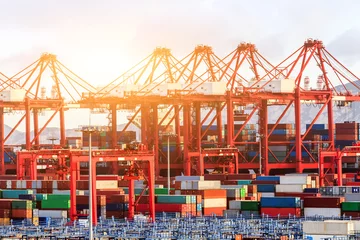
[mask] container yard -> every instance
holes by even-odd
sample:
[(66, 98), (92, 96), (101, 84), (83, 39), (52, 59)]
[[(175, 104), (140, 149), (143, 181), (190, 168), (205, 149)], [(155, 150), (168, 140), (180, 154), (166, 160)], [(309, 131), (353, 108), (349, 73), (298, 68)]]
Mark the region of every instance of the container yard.
[[(335, 54), (330, 51), (321, 40), (308, 38), (285, 57), (268, 59), (254, 43), (242, 42), (223, 52), (208, 45), (197, 45), (185, 54), (173, 53), (170, 48), (156, 47), (142, 60), (123, 71), (113, 80), (97, 79), (96, 85), (83, 78), (66, 63), (53, 53), (44, 53), (26, 64), (27, 57), (17, 62), (17, 70), (10, 75), (6, 74), (6, 60), (0, 60), (0, 239), (110, 239), (266, 239), (289, 240), (293, 239), (326, 240), (360, 239), (360, 124), (357, 119), (356, 108), (360, 98), (360, 78), (346, 66), (350, 60), (329, 43)], [(67, 126), (85, 119), (89, 122), (74, 129)], [(135, 46), (125, 48), (135, 56)], [(101, 124), (92, 124), (99, 115), (102, 120)], [(85, 70), (92, 73), (91, 66)], [(57, 132), (49, 136), (50, 130)], [(259, 39), (259, 46), (265, 45)]]

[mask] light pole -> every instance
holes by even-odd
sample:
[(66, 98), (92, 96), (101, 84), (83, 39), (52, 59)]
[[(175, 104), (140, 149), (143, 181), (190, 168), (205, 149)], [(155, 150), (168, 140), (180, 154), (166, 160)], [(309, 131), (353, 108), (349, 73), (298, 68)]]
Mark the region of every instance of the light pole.
[[(89, 240), (93, 240), (94, 239), (93, 234), (93, 220), (94, 216), (93, 207), (93, 187), (94, 189), (93, 183), (93, 179), (94, 177), (96, 182), (96, 176), (97, 175), (93, 176), (92, 167), (92, 133), (98, 132), (106, 130), (106, 127), (98, 126), (92, 126), (91, 123), (91, 113), (90, 111), (89, 118), (89, 125), (87, 126), (82, 126), (80, 131), (84, 133), (88, 133), (89, 135), (89, 164), (88, 168), (89, 182)], [(96, 164), (95, 167), (96, 169)]]
[(168, 191), (168, 195), (170, 195), (170, 137), (173, 136), (177, 136), (176, 134), (169, 132), (162, 134), (162, 136), (166, 136), (167, 138), (167, 175), (168, 189), (167, 187)]
[(261, 140), (263, 139), (261, 139), (263, 135), (259, 134), (257, 134), (256, 137), (258, 138), (259, 146), (259, 173), (261, 176), (262, 172), (262, 145)]

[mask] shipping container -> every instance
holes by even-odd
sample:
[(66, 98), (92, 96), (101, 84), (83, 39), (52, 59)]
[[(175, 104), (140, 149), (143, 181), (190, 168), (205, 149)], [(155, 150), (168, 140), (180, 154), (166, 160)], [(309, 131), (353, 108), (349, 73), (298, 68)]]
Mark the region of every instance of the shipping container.
[(317, 216), (326, 217), (340, 217), (341, 215), (341, 208), (329, 208), (325, 207), (321, 208), (308, 207), (304, 207), (304, 216), (307, 217), (313, 217)]
[(320, 197), (322, 198), (316, 197), (305, 197), (304, 200), (304, 208), (340, 208), (342, 202), (344, 202), (344, 198), (342, 197)]
[(260, 204), (261, 208), (300, 208), (300, 204), (301, 204), (300, 198), (288, 197), (261, 197)]
[(263, 214), (267, 215), (271, 217), (279, 217), (277, 216), (284, 217), (289, 217), (290, 215), (293, 216), (300, 217), (301, 215), (301, 209), (299, 208), (279, 208), (277, 207), (273, 208), (265, 207), (261, 207), (261, 214)]

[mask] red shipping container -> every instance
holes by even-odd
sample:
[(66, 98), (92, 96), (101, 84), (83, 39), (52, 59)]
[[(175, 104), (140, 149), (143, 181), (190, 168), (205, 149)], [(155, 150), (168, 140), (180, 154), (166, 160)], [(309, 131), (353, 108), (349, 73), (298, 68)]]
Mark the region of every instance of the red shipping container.
[(227, 175), (221, 174), (205, 174), (204, 177), (205, 180), (225, 180), (227, 179)]
[(6, 181), (5, 180), (1, 180), (0, 183), (0, 189), (6, 189), (7, 187)]
[(245, 200), (255, 201), (257, 199), (253, 196), (247, 196), (246, 195)]
[(26, 182), (26, 188), (28, 189), (32, 189), (32, 182), (34, 181), (28, 180)]
[(304, 208), (308, 207), (311, 208), (340, 208), (341, 203), (345, 201), (345, 198), (341, 197), (305, 197), (304, 200)]
[(230, 180), (252, 180), (256, 178), (256, 174), (229, 174), (228, 176), (227, 174), (227, 179)]
[(289, 214), (293, 216), (301, 217), (301, 209), (299, 208), (261, 208), (261, 214), (263, 214), (267, 215), (271, 217), (278, 217), (280, 214), (280, 217), (289, 217)]
[(342, 214), (343, 215), (347, 216), (345, 217), (360, 218), (360, 212), (353, 212), (343, 211)]
[(12, 200), (10, 199), (0, 199), (0, 209), (11, 209), (12, 207)]
[(128, 203), (129, 201), (129, 195), (127, 194), (115, 194), (117, 195), (112, 195), (110, 198), (111, 203)]
[(14, 218), (32, 218), (32, 209), (12, 209), (11, 213), (11, 217)]
[(10, 216), (10, 210), (8, 209), (0, 209), (0, 218), (9, 218)]
[(221, 182), (223, 183), (221, 184), (226, 185), (237, 185), (237, 181), (235, 180), (225, 180)]
[[(137, 196), (135, 198), (135, 202), (138, 202), (140, 204), (149, 204), (149, 196), (147, 195), (145, 195), (141, 197)], [(155, 203), (156, 201), (156, 195), (155, 197)]]
[(302, 200), (306, 197), (321, 197), (321, 194), (311, 193), (286, 193), (288, 192), (284, 193), (279, 192), (275, 193), (275, 196), (284, 197), (298, 197), (302, 199)]
[(203, 215), (206, 216), (211, 216), (215, 214), (217, 216), (223, 216), (223, 211), (226, 210), (226, 207), (214, 207), (212, 208), (203, 208)]

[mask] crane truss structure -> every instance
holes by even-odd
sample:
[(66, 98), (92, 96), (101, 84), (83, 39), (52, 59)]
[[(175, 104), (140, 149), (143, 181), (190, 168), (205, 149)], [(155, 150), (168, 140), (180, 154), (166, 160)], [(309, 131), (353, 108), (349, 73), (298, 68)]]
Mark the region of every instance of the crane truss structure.
[[(209, 46), (200, 45), (184, 58), (178, 61), (167, 48), (157, 48), (145, 59), (107, 85), (96, 89), (75, 74), (58, 61), (54, 55), (45, 54), (37, 61), (5, 81), (7, 88), (11, 85), (26, 91), (25, 99), (19, 103), (2, 102), (0, 106), (0, 125), (3, 125), (3, 108), (19, 109), (26, 112), (9, 136), (23, 120), (26, 122), (26, 149), (36, 149), (39, 144), (39, 136), (47, 124), (42, 129), (38, 128), (37, 114), (34, 114), (34, 139), (30, 139), (30, 112), (35, 113), (41, 109), (49, 109), (60, 113), (61, 146), (65, 143), (65, 127), (64, 112), (66, 108), (65, 99), (79, 104), (85, 108), (103, 108), (110, 109), (112, 127), (111, 148), (117, 148), (117, 109), (130, 110), (134, 113), (121, 131), (125, 132), (136, 118), (140, 118), (141, 136), (141, 143), (154, 150), (155, 173), (158, 177), (162, 169), (167, 169), (166, 155), (162, 149), (161, 131), (173, 131), (175, 136), (176, 156), (171, 162), (172, 168), (182, 170), (187, 175), (194, 174), (203, 175), (206, 169), (222, 163), (213, 157), (202, 165), (203, 153), (202, 141), (212, 125), (216, 125), (217, 136), (216, 147), (220, 149), (229, 147), (238, 149), (237, 167), (236, 171), (244, 169), (260, 169), (267, 175), (274, 169), (294, 169), (298, 172), (318, 168), (318, 157), (304, 146), (304, 140), (320, 115), (326, 112), (329, 126), (329, 139), (321, 141), (322, 146), (326, 144), (328, 149), (334, 149), (333, 104), (346, 102), (359, 101), (359, 95), (348, 87), (358, 90), (357, 77), (327, 51), (321, 41), (309, 39), (301, 47), (275, 67), (259, 53), (254, 44), (242, 43), (224, 58), (218, 57)], [(295, 130), (296, 140), (277, 141), (269, 140), (290, 108), (294, 108)], [(309, 103), (319, 105), (319, 111), (309, 124), (309, 128), (302, 134), (302, 117), (301, 106)], [(256, 131), (260, 140), (250, 141), (237, 141), (239, 135), (250, 122), (258, 124)], [(320, 87), (313, 88), (304, 83), (304, 76), (316, 71), (322, 75)], [(293, 146), (280, 160), (273, 152), (269, 146), (284, 144)], [(269, 108), (281, 105), (285, 108), (269, 128)], [(52, 98), (44, 98), (41, 94), (42, 81), (50, 80), (53, 90)], [(273, 91), (268, 87), (278, 81), (287, 81), (293, 88), (285, 91)], [(253, 146), (257, 154), (250, 159), (244, 156), (242, 146)], [(4, 152), (4, 145), (8, 137), (3, 136), (0, 151)], [(310, 160), (304, 162), (302, 154), (306, 150)], [(165, 115), (159, 119), (159, 110), (165, 111)], [(325, 166), (331, 168), (332, 160)], [(270, 155), (276, 162), (269, 162)], [(335, 88), (335, 84), (340, 84), (341, 88)], [(226, 126), (222, 123), (226, 116)], [(235, 129), (235, 123), (241, 127)], [(296, 157), (290, 157), (294, 151)], [(46, 76), (47, 71), (52, 76)]]

